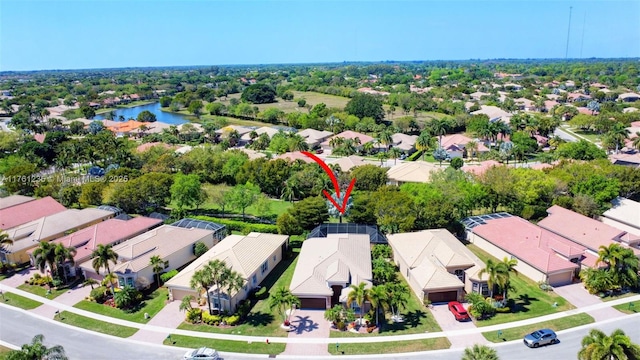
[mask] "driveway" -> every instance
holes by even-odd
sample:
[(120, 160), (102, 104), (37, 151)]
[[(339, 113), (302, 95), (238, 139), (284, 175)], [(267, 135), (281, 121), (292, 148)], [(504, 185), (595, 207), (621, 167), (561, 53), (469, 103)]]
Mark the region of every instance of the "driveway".
[[(291, 324), (295, 329), (288, 334), (288, 338), (329, 338), (331, 325), (328, 321), (324, 319), (324, 310), (306, 310), (296, 309), (290, 317)], [(287, 343), (286, 348), (283, 354), (288, 355), (329, 355), (327, 344), (305, 344)]]
[[(598, 304), (603, 302), (598, 296), (590, 294), (584, 287), (582, 283), (577, 283), (558, 287), (554, 287), (554, 292), (564, 298), (573, 305), (579, 308), (591, 305)], [(624, 314), (613, 308), (612, 307), (595, 310), (589, 311), (586, 313), (590, 315), (597, 321), (601, 321), (617, 317), (624, 316)]]
[[(472, 321), (460, 322), (456, 321), (452, 313), (448, 309), (447, 304), (436, 304), (430, 309), (436, 321), (441, 327), (443, 332), (458, 330), (466, 330), (475, 329), (477, 325)], [(475, 344), (485, 344), (490, 343), (479, 332), (455, 336), (448, 336), (448, 338), (451, 343), (451, 348), (463, 348), (472, 346)], [(469, 304), (462, 304), (467, 308)]]

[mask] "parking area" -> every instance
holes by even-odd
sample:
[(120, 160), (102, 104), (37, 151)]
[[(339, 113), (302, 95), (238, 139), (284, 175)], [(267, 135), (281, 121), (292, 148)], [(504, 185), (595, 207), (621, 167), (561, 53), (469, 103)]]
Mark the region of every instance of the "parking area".
[[(290, 318), (291, 324), (295, 330), (289, 332), (288, 338), (294, 338), (298, 337), (303, 338), (329, 338), (330, 334), (330, 323), (324, 319), (324, 310), (317, 310), (295, 309)], [(305, 344), (287, 343), (284, 355), (310, 355), (314, 356), (329, 355), (327, 344)]]
[[(573, 305), (578, 308), (592, 305), (602, 303), (602, 301), (598, 296), (590, 294), (584, 287), (583, 283), (577, 283), (558, 287), (554, 287), (554, 292), (564, 298)], [(610, 307), (586, 312), (596, 320), (594, 321), (601, 321), (617, 317), (624, 316), (624, 314), (613, 308)]]
[[(430, 309), (435, 319), (442, 329), (443, 332), (462, 330), (476, 329), (476, 326), (473, 321), (460, 322), (455, 320), (454, 315), (449, 310), (446, 304), (436, 304)], [(475, 344), (485, 344), (490, 343), (479, 333), (470, 333), (472, 334), (467, 334), (455, 336), (448, 336), (453, 348), (463, 347), (469, 347)], [(462, 304), (467, 308), (468, 304)]]

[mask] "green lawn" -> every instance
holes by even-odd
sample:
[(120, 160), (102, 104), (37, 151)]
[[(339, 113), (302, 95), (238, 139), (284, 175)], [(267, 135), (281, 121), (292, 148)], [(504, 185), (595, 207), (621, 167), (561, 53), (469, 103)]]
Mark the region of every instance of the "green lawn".
[(189, 348), (209, 347), (214, 348), (219, 351), (228, 352), (259, 354), (265, 354), (276, 355), (281, 353), (285, 350), (286, 344), (276, 343), (267, 344), (266, 342), (250, 342), (226, 340), (220, 340), (185, 336), (172, 334), (169, 338), (165, 339), (164, 344), (180, 347)]
[[(128, 312), (102, 304), (84, 300), (77, 303), (74, 307), (107, 316), (139, 323), (146, 323), (163, 308), (167, 300), (167, 294), (168, 292), (166, 288), (161, 288), (152, 292), (144, 301), (144, 305), (135, 312)], [(149, 319), (145, 319), (144, 315), (146, 312), (150, 315)]]
[[(575, 307), (552, 291), (548, 292), (541, 290), (538, 284), (521, 274), (517, 276), (511, 275), (511, 284), (515, 288), (508, 293), (508, 298), (515, 300), (516, 306), (515, 312), (509, 313), (498, 313), (492, 318), (475, 322), (479, 327), (527, 319), (567, 310)], [(485, 264), (488, 259), (498, 260), (473, 244), (469, 244), (468, 248), (478, 256)], [(556, 308), (552, 305), (557, 302)]]
[(628, 314), (632, 314), (637, 313), (640, 309), (640, 301), (634, 301), (636, 302), (631, 302), (613, 306), (613, 308), (614, 308), (624, 313)]
[(47, 295), (47, 288), (44, 286), (23, 284), (19, 286), (18, 285), (18, 289), (23, 290), (36, 295), (50, 299), (53, 299), (60, 295), (64, 293), (68, 290), (67, 288), (59, 289), (51, 289), (51, 293)]
[(65, 311), (64, 311), (59, 315), (54, 318), (54, 319), (60, 322), (85, 329), (119, 337), (126, 338), (131, 336), (138, 331), (138, 329), (114, 324), (93, 319)]
[[(384, 319), (379, 319), (382, 324), (379, 331), (369, 334), (354, 333), (346, 331), (330, 331), (330, 337), (334, 338), (347, 337), (380, 336), (399, 335), (441, 331), (441, 329), (431, 313), (426, 308), (412, 291), (410, 291), (411, 296), (405, 308), (401, 313), (405, 321), (401, 323), (396, 323), (391, 321), (391, 314), (387, 313)], [(406, 283), (403, 277), (398, 272), (398, 281)]]
[(605, 302), (633, 296), (638, 295), (638, 294), (639, 293), (630, 291), (631, 292), (623, 293), (625, 294), (606, 296), (601, 298), (601, 300)]
[[(270, 199), (270, 208), (268, 213), (266, 214), (259, 213), (257, 209), (253, 206), (249, 206), (245, 211), (246, 215), (251, 215), (259, 217), (274, 218), (283, 213), (293, 206), (291, 202), (275, 199)], [(222, 212), (217, 203), (209, 199), (198, 208), (218, 213), (222, 213)], [(221, 184), (218, 185), (204, 184), (203, 189), (209, 194), (214, 193), (220, 189), (232, 189), (229, 186)], [(225, 213), (229, 214), (230, 213), (241, 214), (241, 212), (236, 209), (225, 208)]]
[(591, 323), (595, 321), (591, 316), (585, 313), (583, 313), (544, 322), (537, 323), (525, 326), (502, 330), (502, 334), (499, 336), (497, 331), (481, 333), (489, 341), (496, 343), (513, 340), (521, 339), (526, 335), (538, 329), (545, 328), (549, 328), (555, 331), (558, 331)]
[[(286, 332), (279, 327), (283, 320), (275, 313), (273, 313), (269, 308), (268, 299), (257, 301), (244, 323), (234, 327), (228, 328), (221, 328), (204, 324), (191, 324), (184, 321), (178, 328), (180, 329), (215, 333), (238, 334), (252, 336), (286, 336)], [(269, 293), (271, 293), (281, 286), (288, 288), (290, 284), (297, 261), (297, 255), (300, 249), (294, 249), (295, 258), (284, 259), (267, 277), (260, 285), (269, 289)]]
[(36, 308), (43, 303), (12, 293), (8, 292), (4, 292), (2, 297), (5, 304), (21, 308), (22, 309), (28, 310)]
[(371, 354), (415, 352), (442, 349), (447, 349), (452, 345), (446, 337), (441, 337), (439, 338), (408, 341), (382, 342), (370, 343), (364, 344), (352, 343), (340, 344), (337, 348), (335, 343), (328, 345), (328, 350), (331, 355), (348, 355)]

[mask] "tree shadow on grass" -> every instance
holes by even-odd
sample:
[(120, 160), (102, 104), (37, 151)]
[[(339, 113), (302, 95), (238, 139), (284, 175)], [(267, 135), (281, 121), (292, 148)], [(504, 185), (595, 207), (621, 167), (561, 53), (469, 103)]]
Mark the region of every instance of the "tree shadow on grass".
[(402, 315), (404, 321), (400, 322), (395, 322), (391, 320), (386, 320), (391, 322), (383, 323), (379, 331), (380, 333), (385, 332), (397, 332), (406, 330), (411, 328), (415, 328), (421, 325), (422, 320), (426, 319), (427, 315), (424, 311), (417, 309), (418, 310), (411, 311)]
[(517, 299), (514, 299), (514, 305), (511, 309), (511, 313), (525, 313), (530, 311), (531, 310), (527, 307), (531, 305), (533, 301), (539, 301), (537, 300), (539, 299), (530, 297), (526, 294), (520, 294)]
[(274, 319), (274, 317), (272, 314), (260, 312), (256, 312), (258, 313), (252, 313), (248, 314), (246, 320), (243, 322), (251, 326), (266, 326), (272, 323)]

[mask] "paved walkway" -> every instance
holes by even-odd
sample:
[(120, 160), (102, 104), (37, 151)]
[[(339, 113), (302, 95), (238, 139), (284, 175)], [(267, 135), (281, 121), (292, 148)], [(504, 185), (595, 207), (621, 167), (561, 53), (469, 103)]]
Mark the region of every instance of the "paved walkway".
[[(432, 305), (434, 306), (430, 309), (436, 321), (440, 326), (444, 332), (463, 330), (476, 329), (477, 327), (473, 321), (460, 322), (455, 320), (455, 318), (448, 308), (447, 304)], [(451, 343), (451, 348), (464, 348), (472, 346), (475, 344), (486, 344), (490, 342), (479, 332), (469, 334), (454, 336), (450, 336), (449, 339)], [(468, 307), (467, 303), (462, 306)]]
[(148, 325), (161, 327), (165, 328), (166, 332), (160, 332), (145, 330), (143, 328), (130, 337), (130, 339), (153, 343), (162, 344), (165, 339), (185, 320), (185, 312), (179, 311), (180, 301), (173, 301), (170, 302), (148, 322)]
[[(330, 323), (324, 319), (324, 310), (304, 310), (296, 309), (290, 317), (291, 324), (295, 329), (288, 334), (288, 338), (304, 339), (307, 338), (329, 338), (330, 334)], [(301, 355), (314, 356), (329, 355), (326, 343), (325, 344), (287, 343), (285, 351), (281, 354), (286, 355)]]
[[(554, 288), (554, 292), (565, 299), (578, 308), (604, 303), (598, 296), (590, 294), (584, 287), (582, 283), (577, 283)], [(596, 322), (618, 317), (625, 316), (625, 314), (611, 307), (602, 308), (588, 311), (586, 313), (594, 318)]]
[[(340, 343), (368, 343), (392, 341), (419, 340), (433, 338), (457, 336), (466, 336), (472, 334), (501, 330), (533, 324), (609, 307), (630, 302), (640, 301), (640, 294), (630, 297), (618, 299), (607, 302), (524, 320), (508, 323), (493, 325), (475, 329), (468, 329), (428, 333), (386, 336), (341, 338)], [(68, 311), (97, 320), (164, 334), (169, 333), (187, 336), (224, 340), (265, 342), (267, 337), (261, 336), (253, 336), (211, 333), (174, 329), (167, 327), (148, 324), (142, 324), (106, 316), (83, 310), (35, 295), (0, 283), (0, 290), (13, 293), (45, 304), (62, 311)], [(327, 344), (334, 343), (336, 338), (296, 337), (268, 337), (269, 342), (278, 343)], [(2, 303), (0, 306), (9, 306)]]

